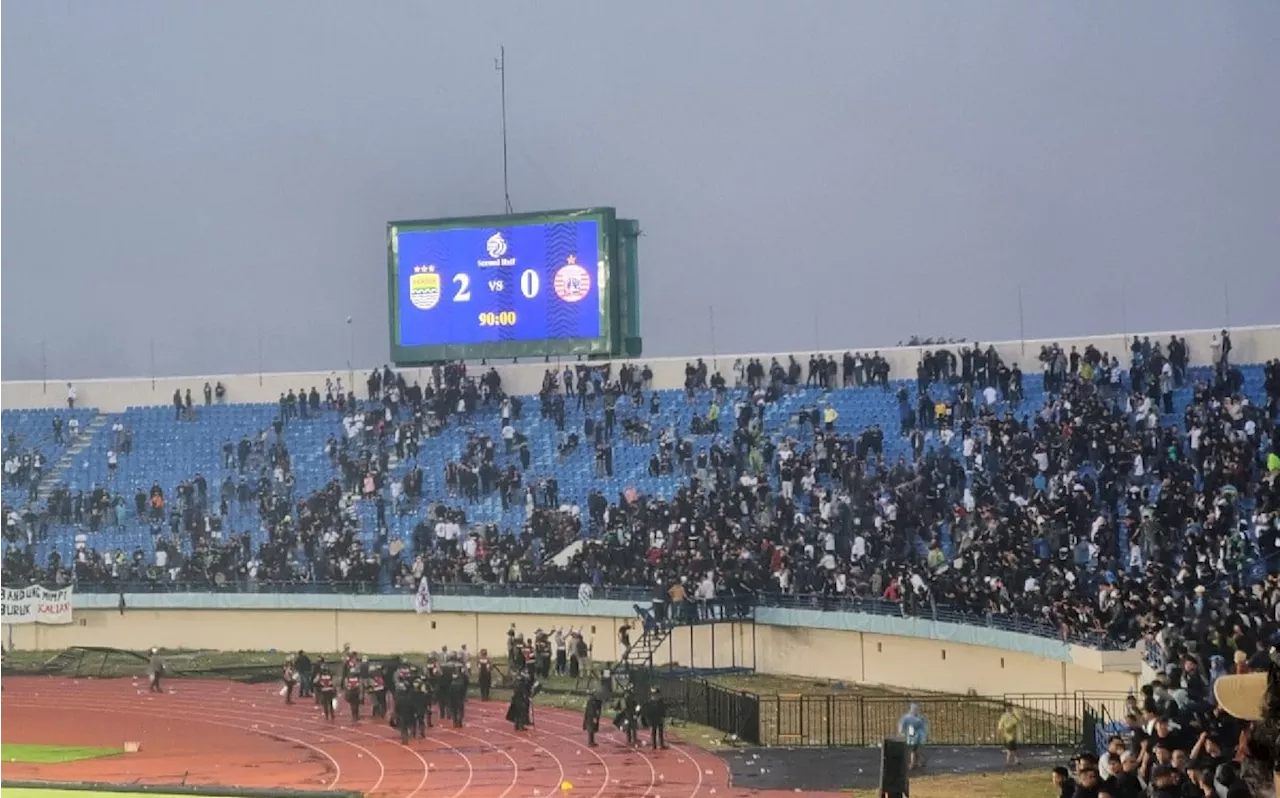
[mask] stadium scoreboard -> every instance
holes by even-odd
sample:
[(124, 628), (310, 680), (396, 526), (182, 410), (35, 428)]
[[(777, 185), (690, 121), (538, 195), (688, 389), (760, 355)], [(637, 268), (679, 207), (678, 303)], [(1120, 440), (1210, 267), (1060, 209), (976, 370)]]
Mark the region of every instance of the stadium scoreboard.
[(613, 207), (513, 215), (391, 222), (387, 226), (387, 246), (392, 360), (400, 367), (452, 360), (496, 359), (541, 356), (634, 357), (640, 354), (638, 299), (638, 222), (618, 218)]

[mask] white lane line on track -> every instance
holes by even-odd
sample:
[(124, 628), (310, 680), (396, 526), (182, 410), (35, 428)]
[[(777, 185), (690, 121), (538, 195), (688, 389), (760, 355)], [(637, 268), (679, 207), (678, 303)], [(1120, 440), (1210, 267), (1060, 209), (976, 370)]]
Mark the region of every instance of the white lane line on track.
[[(423, 767), (423, 776), (410, 796), (416, 795), (426, 783), (429, 772), (429, 765), (416, 750), (399, 745), (393, 738), (372, 733), (351, 725), (338, 726), (307, 715), (305, 704), (296, 703), (291, 707), (302, 707), (302, 715), (295, 711), (288, 716), (318, 728), (305, 728), (263, 720), (264, 715), (269, 715), (271, 705), (261, 706), (242, 696), (233, 696), (229, 699), (245, 708), (240, 712), (229, 712), (224, 709), (218, 713), (218, 717), (255, 721), (262, 725), (279, 726), (312, 733), (331, 740), (357, 748), (369, 754), (380, 766), (382, 775), (386, 772), (381, 759), (364, 747), (318, 729), (328, 729), (334, 732), (351, 732), (385, 743), (398, 751), (406, 750), (420, 761)], [(461, 758), (466, 766), (468, 775), (466, 781), (450, 798), (457, 798), (469, 790), (474, 781), (475, 768), (467, 754), (435, 736), (425, 740), (441, 746)], [(193, 703), (186, 698), (204, 691), (187, 689), (180, 694), (166, 695), (162, 700), (164, 706), (177, 706), (208, 714), (205, 703)], [(518, 764), (510, 755), (486, 739), (462, 734), (508, 759), (518, 772)], [(102, 694), (89, 691), (63, 690), (58, 695), (88, 698), (101, 702)], [(276, 691), (270, 691), (263, 699), (268, 701), (277, 696)], [(215, 693), (224, 699), (231, 690), (225, 689)], [(383, 780), (382, 776), (369, 792), (374, 792)], [(126, 697), (112, 693), (110, 697), (120, 699)], [(289, 710), (290, 706), (280, 703), (279, 707)], [(514, 778), (508, 792), (516, 786)], [(495, 733), (504, 734), (501, 730), (491, 729)], [(121, 705), (132, 709), (134, 704)], [(448, 732), (457, 731), (452, 729), (442, 729)]]
[[(303, 713), (292, 713), (284, 716), (308, 724), (307, 728), (280, 723), (263, 719), (271, 716), (270, 710), (273, 705), (261, 706), (246, 698), (231, 695), (230, 700), (242, 706), (244, 710), (236, 712), (222, 708), (219, 712), (220, 717), (256, 722), (261, 725), (278, 726), (308, 732), (333, 741), (356, 748), (370, 756), (380, 769), (379, 780), (367, 792), (375, 792), (385, 779), (385, 764), (381, 758), (363, 746), (321, 730), (328, 729), (334, 732), (352, 732), (393, 746), (396, 751), (405, 750), (417, 759), (422, 767), (422, 775), (417, 786), (406, 798), (417, 795), (426, 784), (429, 774), (429, 764), (415, 749), (400, 746), (390, 738), (368, 732), (357, 727), (332, 725), (317, 718), (308, 716), (305, 711), (305, 705), (293, 704), (304, 707)], [(204, 691), (186, 690), (182, 694), (164, 695), (162, 706), (176, 706), (200, 713), (207, 713), (206, 704), (194, 703), (187, 698)], [(81, 697), (101, 702), (102, 694), (86, 691), (60, 691), (59, 696)], [(472, 771), (471, 763), (466, 755), (447, 743), (435, 741), (440, 745), (454, 753), (467, 763), (469, 775)], [(225, 701), (229, 688), (212, 694)], [(263, 700), (269, 700), (277, 695), (274, 690)], [(127, 697), (112, 693), (110, 697), (120, 699)], [(280, 703), (280, 707), (288, 710), (290, 706)], [(462, 790), (470, 786), (470, 777)]]
[[(696, 771), (697, 779), (689, 798), (693, 798), (702, 790), (704, 782), (703, 769), (696, 757), (691, 754), (689, 747), (675, 744), (671, 744), (668, 749), (681, 752)], [(651, 774), (651, 780), (649, 788), (645, 794), (647, 795), (655, 789), (656, 771), (653, 761), (639, 748), (633, 749), (626, 746), (630, 750), (634, 750), (649, 766)], [(613, 732), (604, 736), (619, 740), (619, 744), (625, 746), (625, 738), (621, 733)], [(557, 725), (574, 730), (575, 726), (566, 722), (552, 720)], [(713, 753), (707, 752), (708, 757), (715, 757)]]
[[(333, 790), (339, 783), (341, 778), (341, 766), (331, 755), (316, 745), (281, 734), (252, 729), (199, 717), (175, 715), (181, 719), (244, 731), (269, 738), (274, 737), (301, 745), (316, 752), (328, 760), (334, 766), (334, 779), (325, 786)], [(74, 707), (47, 703), (28, 703), (18, 699), (8, 698), (6, 705), (35, 710), (62, 709), (69, 712), (96, 712), (102, 714), (129, 714), (155, 717), (154, 713), (145, 711), (143, 707), (113, 708), (78, 705)]]
[[(556, 716), (568, 711), (555, 708), (543, 708), (539, 716), (552, 715), (549, 720), (544, 717), (542, 729), (535, 725), (534, 729), (570, 743), (577, 743), (574, 739), (566, 736), (545, 731), (545, 724), (549, 723), (556, 726), (576, 731), (581, 731), (576, 725), (563, 721), (555, 720)], [(617, 739), (619, 746), (630, 752), (637, 753), (648, 765), (650, 772), (650, 781), (644, 795), (648, 795), (654, 791), (657, 780), (657, 773), (653, 763), (644, 752), (626, 745), (624, 737), (619, 734), (606, 732), (601, 736), (605, 739)], [(605, 771), (604, 782), (592, 798), (598, 798), (611, 784), (611, 774), (607, 761), (595, 750), (588, 747), (585, 749), (600, 762)]]
[[(269, 712), (269, 708), (256, 705), (252, 707), (251, 719), (270, 726), (310, 732), (322, 737), (354, 747), (367, 753), (380, 767), (380, 775), (376, 785), (381, 786), (386, 769), (380, 758), (362, 746), (315, 729), (310, 729), (262, 720), (263, 712)], [(576, 725), (558, 720), (558, 716), (568, 714), (568, 710), (546, 707), (540, 713), (544, 734), (572, 744), (578, 744), (575, 739), (545, 730), (548, 724), (574, 731), (579, 731)], [(604, 733), (603, 739), (616, 739), (625, 750), (638, 755), (650, 769), (650, 780), (644, 795), (654, 794), (658, 775), (654, 762), (642, 749), (626, 746), (621, 735), (616, 733)], [(477, 725), (482, 730), (491, 731), (542, 751), (556, 762), (560, 775), (557, 785), (565, 779), (564, 763), (550, 750), (525, 737), (483, 725)], [(461, 789), (450, 798), (456, 798), (464, 793), (473, 782), (474, 768), (466, 754), (435, 736), (427, 739), (450, 750), (464, 760), (468, 768), (468, 779)], [(672, 744), (671, 750), (682, 753), (696, 770), (697, 781), (689, 796), (693, 798), (701, 791), (704, 783), (702, 766), (685, 747)], [(491, 712), (485, 709), (493, 704), (476, 702), (470, 706), (469, 716), (502, 722), (501, 703)], [(592, 797), (597, 798), (610, 787), (611, 773), (607, 760), (594, 749), (585, 748), (599, 763), (605, 772), (603, 781)], [(509, 754), (488, 741), (445, 727), (444, 732), (451, 732), (481, 743), (509, 760), (517, 774), (520, 766)], [(423, 766), (423, 775), (417, 786), (408, 796), (415, 796), (421, 791), (429, 777), (429, 765), (415, 749), (408, 749), (409, 753), (416, 757)], [(334, 727), (327, 728), (351, 732), (390, 744), (395, 744), (391, 739), (350, 726)], [(326, 756), (335, 766), (335, 771), (340, 772), (340, 767), (334, 759), (321, 749), (301, 741), (296, 741)], [(181, 693), (160, 699), (170, 704), (180, 703), (187, 707), (192, 705), (181, 700)], [(325, 728), (319, 720), (303, 716), (299, 720)], [(87, 698), (100, 699), (102, 694), (91, 691), (82, 694)], [(216, 693), (222, 697), (233, 690), (233, 686), (228, 685)], [(250, 705), (249, 700), (238, 695), (232, 699), (242, 705)], [(229, 724), (215, 724), (252, 732), (256, 730)], [(518, 774), (503, 794), (507, 794), (518, 784)], [(268, 702), (278, 694), (273, 689), (263, 699)], [(187, 689), (184, 693), (188, 696), (192, 695), (191, 683), (185, 682)], [(284, 739), (293, 740), (282, 735), (276, 735)], [(198, 709), (205, 712), (202, 704)], [(539, 731), (535, 725), (534, 732)]]
[[(289, 729), (298, 732), (310, 733), (322, 738), (351, 747), (369, 756), (378, 768), (378, 778), (366, 792), (377, 792), (385, 779), (386, 769), (383, 760), (367, 748), (359, 744), (315, 728), (304, 728), (300, 726), (264, 719), (261, 714), (249, 711), (237, 712), (228, 710), (224, 707), (210, 707), (206, 704), (182, 700), (177, 695), (165, 695), (156, 706), (168, 709), (176, 706), (187, 711), (185, 715), (189, 717), (214, 717), (230, 721), (251, 722), (259, 726)], [(111, 695), (115, 702), (102, 702), (102, 696), (93, 697), (99, 706), (134, 708), (136, 704), (123, 704), (118, 702), (124, 697), (116, 695)], [(237, 727), (249, 731), (256, 731), (250, 727)], [(163, 711), (163, 715), (172, 715), (172, 712)], [(63, 693), (59, 695), (67, 695), (73, 693)]]
[[(413, 798), (423, 789), (429, 777), (429, 763), (415, 749), (395, 744), (396, 750), (406, 750), (418, 760), (422, 767), (422, 776), (413, 791), (407, 794), (406, 798)], [(347, 726), (334, 728), (340, 728), (385, 743), (394, 744), (393, 740), (356, 727)], [(233, 695), (232, 700), (242, 705), (248, 705), (246, 711), (251, 709), (260, 712), (270, 712), (269, 707), (258, 708), (251, 700)], [(302, 720), (314, 725), (323, 725), (322, 721), (313, 717), (301, 716)], [(466, 760), (466, 756), (446, 744), (456, 754)], [(273, 689), (266, 698), (274, 697), (278, 695)], [(282, 705), (287, 710), (291, 705)]]

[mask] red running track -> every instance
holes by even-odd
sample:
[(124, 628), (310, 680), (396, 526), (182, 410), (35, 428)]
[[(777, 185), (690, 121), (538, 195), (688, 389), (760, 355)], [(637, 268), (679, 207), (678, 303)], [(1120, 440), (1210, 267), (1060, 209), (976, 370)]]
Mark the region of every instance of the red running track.
[(149, 694), (144, 683), (132, 679), (86, 680), (24, 677), (5, 679), (3, 737), (6, 742), (119, 746), (130, 740), (142, 744), (139, 753), (104, 759), (48, 765), (5, 763), (5, 778), (316, 789), (348, 789), (372, 795), (411, 798), (470, 796), (571, 796), (575, 798), (690, 798), (713, 795), (733, 798), (761, 793), (730, 789), (727, 766), (719, 757), (673, 740), (669, 750), (633, 749), (610, 727), (594, 749), (586, 747), (579, 714), (537, 706), (534, 729), (518, 734), (505, 720), (506, 702), (468, 701), (466, 727), (428, 729), (428, 738), (401, 746), (397, 731), (367, 717), (355, 725), (348, 716), (329, 723), (311, 699), (286, 706), (274, 686), (196, 680), (168, 682), (165, 694)]

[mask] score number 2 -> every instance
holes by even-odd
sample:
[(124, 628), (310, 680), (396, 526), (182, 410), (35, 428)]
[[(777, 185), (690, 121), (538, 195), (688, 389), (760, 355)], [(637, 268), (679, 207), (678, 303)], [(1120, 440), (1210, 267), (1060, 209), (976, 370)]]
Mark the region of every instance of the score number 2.
[[(536, 298), (541, 288), (539, 274), (534, 269), (526, 269), (520, 276), (520, 291), (527, 300)], [(452, 281), (457, 287), (453, 302), (466, 302), (471, 300), (470, 277), (465, 273), (456, 273)]]

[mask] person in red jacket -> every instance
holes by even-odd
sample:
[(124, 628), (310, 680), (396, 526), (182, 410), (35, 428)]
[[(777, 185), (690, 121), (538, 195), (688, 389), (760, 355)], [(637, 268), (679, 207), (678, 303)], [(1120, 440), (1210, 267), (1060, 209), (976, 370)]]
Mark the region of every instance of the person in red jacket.
[(316, 677), (316, 692), (323, 710), (325, 718), (331, 721), (335, 719), (337, 698), (337, 685), (332, 674), (325, 666)]
[(349, 671), (346, 677), (345, 684), (345, 697), (350, 707), (352, 723), (359, 722), (359, 712), (362, 701), (362, 690), (361, 679), (358, 671)]

